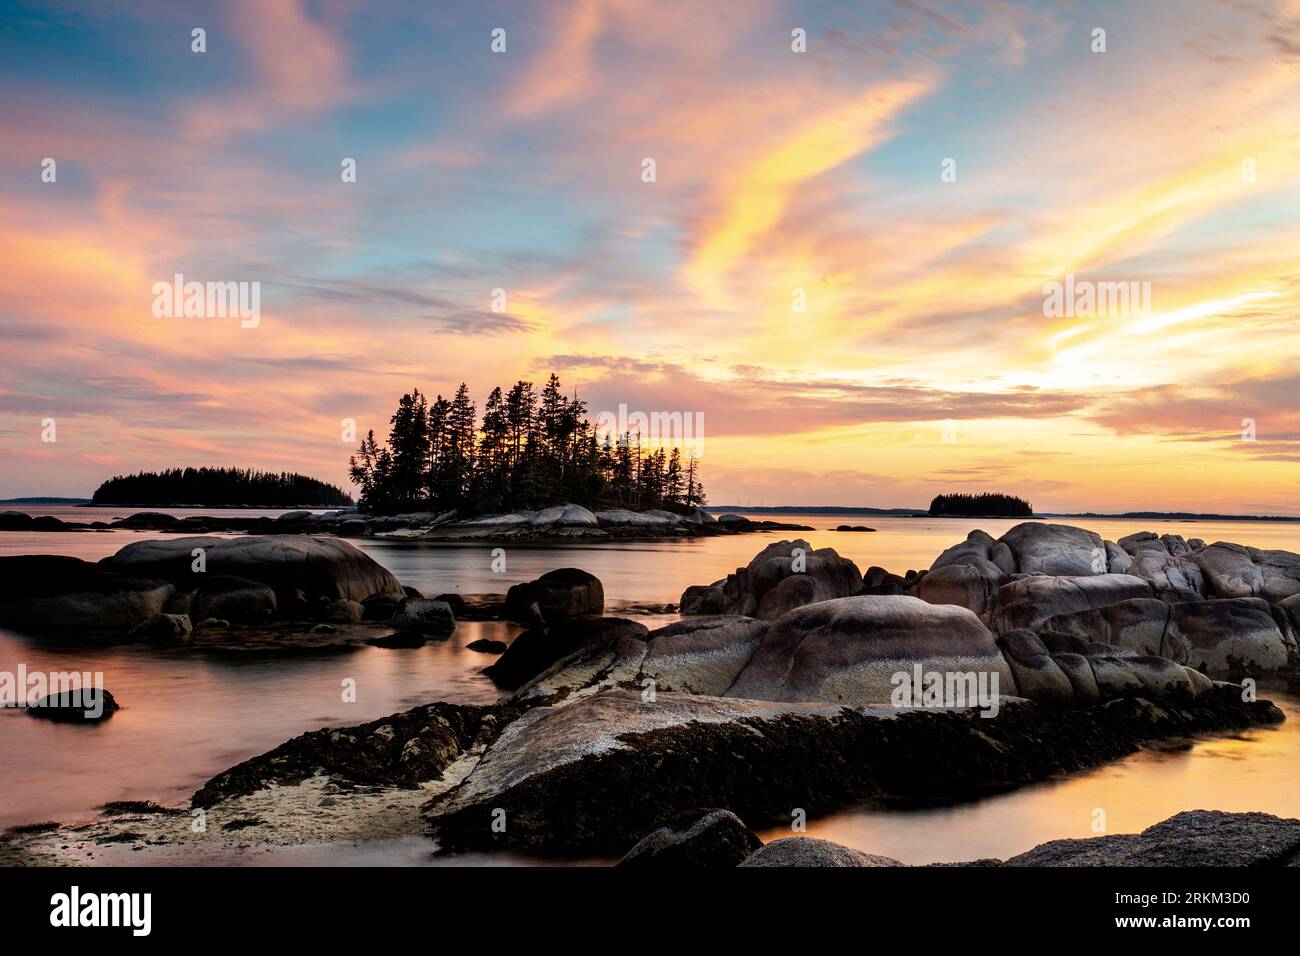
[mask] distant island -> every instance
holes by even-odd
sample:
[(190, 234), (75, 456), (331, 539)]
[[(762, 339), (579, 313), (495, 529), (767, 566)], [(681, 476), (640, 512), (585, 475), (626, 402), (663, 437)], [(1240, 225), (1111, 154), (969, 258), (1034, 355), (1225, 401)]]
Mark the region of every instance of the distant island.
[(301, 474), (284, 472), (276, 473), (234, 468), (186, 467), (157, 472), (144, 472), (111, 478), (99, 486), (90, 503), (94, 505), (171, 507), (197, 506), (202, 507), (339, 507), (352, 505), (352, 498), (340, 488)]
[(706, 503), (696, 456), (671, 443), (691, 439), (688, 434), (653, 434), (662, 428), (680, 430), (682, 413), (664, 423), (637, 412), (624, 417), (637, 423), (620, 422), (618, 431), (604, 429), (590, 421), (585, 401), (565, 394), (554, 372), (539, 391), (531, 382), (519, 380), (507, 391), (498, 386), (488, 394), (481, 417), (463, 382), (450, 400), (439, 395), (431, 401), (417, 389), (402, 395), (392, 416), (388, 440), (380, 445), (371, 429), (349, 461), (349, 478), (360, 488), (359, 509), (373, 515), (456, 511), (461, 518), (574, 504), (594, 509), (664, 510), (684, 514)]
[(0, 499), (0, 505), (82, 505), (90, 503), (90, 499), (82, 498), (38, 496), (20, 497), (6, 499)]
[(994, 517), (1033, 517), (1033, 510), (1031, 504), (1023, 499), (1005, 494), (988, 492), (977, 494), (942, 494), (935, 497), (930, 504), (929, 516)]

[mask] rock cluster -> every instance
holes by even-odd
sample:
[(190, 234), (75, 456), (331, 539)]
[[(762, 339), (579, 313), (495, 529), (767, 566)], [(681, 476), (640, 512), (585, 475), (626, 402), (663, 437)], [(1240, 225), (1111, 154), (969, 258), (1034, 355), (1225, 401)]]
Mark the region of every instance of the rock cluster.
[(1025, 627), (1040, 632), (1064, 632), (1140, 654), (1163, 656), (1211, 673), (1256, 674), (1280, 670), (1297, 663), (1296, 611), (1300, 609), (1300, 555), (1168, 535), (1139, 532), (1112, 542), (1080, 527), (1025, 521), (996, 540), (980, 530), (942, 553), (909, 590), (927, 602), (967, 607), (1000, 634)]
[(96, 564), (65, 556), (0, 556), (0, 625), (34, 633), (62, 632), (167, 641), (189, 639), (196, 622), (216, 627), (265, 624), (285, 620), (361, 621), (369, 607), (392, 606), (395, 615), (410, 598), (394, 576), (368, 556), (340, 539), (288, 535), (275, 537), (192, 537), (134, 542)]

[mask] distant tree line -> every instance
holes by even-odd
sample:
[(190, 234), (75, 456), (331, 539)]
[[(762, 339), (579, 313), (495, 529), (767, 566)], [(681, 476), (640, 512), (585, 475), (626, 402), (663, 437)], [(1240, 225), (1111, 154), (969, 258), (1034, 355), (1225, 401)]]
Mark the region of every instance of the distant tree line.
[(304, 475), (286, 472), (276, 473), (234, 468), (188, 467), (114, 477), (102, 483), (93, 495), (93, 504), (150, 505), (156, 506), (193, 504), (205, 507), (240, 506), (288, 507), (309, 505), (332, 506), (350, 505), (353, 501), (348, 493), (337, 487)]
[(934, 516), (1022, 517), (1033, 517), (1032, 504), (1018, 497), (997, 493), (963, 494), (963, 493), (937, 495), (930, 504), (929, 515)]
[(600, 435), (588, 419), (586, 402), (563, 393), (558, 377), (553, 372), (540, 392), (529, 382), (520, 380), (506, 392), (496, 386), (487, 397), (481, 420), (463, 382), (450, 400), (440, 395), (431, 401), (417, 389), (402, 396), (390, 421), (388, 440), (381, 446), (371, 429), (349, 462), (350, 479), (360, 487), (359, 507), (376, 514), (454, 510), (465, 516), (574, 504), (590, 507), (684, 510), (706, 502), (695, 456), (683, 457), (680, 448), (650, 447), (638, 432)]

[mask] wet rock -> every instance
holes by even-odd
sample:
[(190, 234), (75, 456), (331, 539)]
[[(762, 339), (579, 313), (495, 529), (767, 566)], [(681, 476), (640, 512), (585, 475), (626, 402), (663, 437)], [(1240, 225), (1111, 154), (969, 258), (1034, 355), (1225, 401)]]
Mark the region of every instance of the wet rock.
[(268, 787), (293, 785), (321, 773), (341, 782), (352, 784), (414, 786), (420, 782), (439, 779), (448, 765), (477, 742), (484, 742), (494, 734), (500, 722), (515, 713), (508, 709), (437, 703), (422, 706), (358, 726), (317, 730), (303, 734), (263, 754), (240, 763), (209, 780), (192, 798), (193, 807), (210, 807), (224, 799), (249, 794)]
[(345, 600), (340, 600), (332, 603), (329, 608), (327, 619), (337, 623), (354, 623), (363, 620), (365, 608), (360, 602)]
[(74, 689), (47, 695), (26, 708), (27, 715), (56, 722), (80, 724), (94, 724), (108, 719), (121, 708), (110, 692), (103, 688), (90, 687), (82, 689)]
[(434, 600), (441, 601), (447, 604), (455, 617), (459, 618), (468, 611), (468, 607), (467, 603), (462, 595), (455, 593), (444, 593), (436, 596)]
[(725, 594), (721, 586), (713, 585), (694, 585), (686, 588), (680, 599), (680, 612), (683, 616), (692, 615), (716, 615), (725, 613), (726, 603)]
[(787, 837), (772, 841), (754, 852), (738, 865), (746, 867), (891, 867), (904, 865), (896, 859), (870, 854), (825, 840), (811, 837)]
[(723, 809), (693, 810), (677, 815), (665, 825), (645, 836), (617, 864), (624, 867), (735, 867), (762, 846), (762, 842), (735, 814)]
[(500, 654), (507, 650), (509, 645), (503, 641), (481, 638), (464, 645), (467, 649), (483, 653)]
[(422, 647), (427, 643), (429, 638), (426, 634), (419, 631), (409, 630), (411, 631), (400, 631), (368, 639), (366, 643), (372, 646), (391, 649), (410, 649)]
[(131, 629), (128, 636), (134, 640), (153, 641), (164, 643), (187, 641), (191, 636), (193, 629), (190, 617), (183, 614), (158, 614), (142, 622)]
[(573, 568), (562, 568), (545, 573), (535, 581), (512, 586), (508, 591), (505, 602), (505, 612), (508, 619), (527, 623), (532, 621), (534, 604), (540, 611), (543, 619), (547, 624), (578, 616), (602, 613), (604, 608), (603, 588), (598, 578), (588, 572)]
[(1192, 810), (1180, 813), (1137, 834), (1116, 834), (1083, 839), (1067, 839), (1048, 842), (1006, 861), (1007, 866), (1278, 866), (1293, 865), (1300, 856), (1300, 820), (1280, 818), (1266, 813), (1232, 813), (1202, 810)]
[(0, 531), (28, 531), (32, 530), (34, 518), (28, 513), (11, 510), (0, 511)]
[(364, 620), (382, 622), (391, 620), (396, 613), (401, 603), (405, 600), (405, 596), (393, 593), (380, 593), (370, 595), (362, 601)]
[(403, 600), (389, 623), (396, 630), (418, 632), (428, 634), (451, 634), (455, 629), (456, 623), (450, 608), (445, 602), (425, 599), (408, 599)]

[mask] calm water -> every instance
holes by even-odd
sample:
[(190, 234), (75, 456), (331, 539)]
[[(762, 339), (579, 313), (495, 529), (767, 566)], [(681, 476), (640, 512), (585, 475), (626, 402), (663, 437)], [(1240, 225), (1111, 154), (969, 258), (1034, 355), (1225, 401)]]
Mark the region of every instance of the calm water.
[[(109, 800), (150, 799), (179, 805), (208, 776), (309, 729), (367, 721), (432, 699), (479, 703), (496, 700), (496, 689), (477, 671), (492, 659), (462, 646), (481, 636), (510, 640), (519, 628), (498, 622), (464, 622), (450, 640), (411, 650), (364, 648), (338, 655), (241, 659), (132, 646), (64, 651), (0, 630), (0, 671), (99, 670), (124, 709), (100, 727), (54, 725), (0, 709), (0, 828), (22, 822), (84, 819)], [(1239, 738), (1207, 740), (1177, 752), (1148, 752), (1086, 774), (951, 808), (903, 811), (864, 808), (809, 822), (808, 833), (915, 863), (1012, 855), (1050, 838), (1090, 835), (1094, 809), (1105, 809), (1109, 832), (1132, 832), (1184, 808), (1252, 809), (1300, 817), (1300, 789), (1294, 786), (1300, 759), (1300, 697), (1279, 686), (1268, 691), (1292, 718), (1279, 729), (1255, 731)], [(597, 574), (604, 584), (610, 610), (655, 624), (676, 619), (644, 613), (636, 604), (675, 602), (686, 585), (714, 582), (780, 537), (804, 537), (815, 547), (830, 546), (865, 568), (875, 563), (895, 572), (927, 567), (936, 555), (977, 526), (997, 537), (1016, 521), (791, 515), (776, 519), (813, 526), (818, 531), (744, 535), (680, 541), (506, 547), (506, 573), (491, 571), (491, 545), (353, 541), (402, 580), (426, 593), (498, 594), (555, 566), (577, 566)], [(1080, 521), (1111, 540), (1140, 529), (1300, 551), (1300, 526), (1288, 523)], [(176, 537), (142, 532), (72, 532), (35, 534), (0, 533), (0, 554), (61, 553), (96, 560), (141, 537)], [(422, 840), (326, 853), (323, 861), (420, 862), (426, 854)], [(76, 520), (110, 520), (129, 511), (38, 506), (31, 511)], [(339, 683), (349, 676), (358, 682), (358, 702), (343, 703)], [(877, 533), (841, 533), (825, 530), (841, 523), (869, 524)]]

